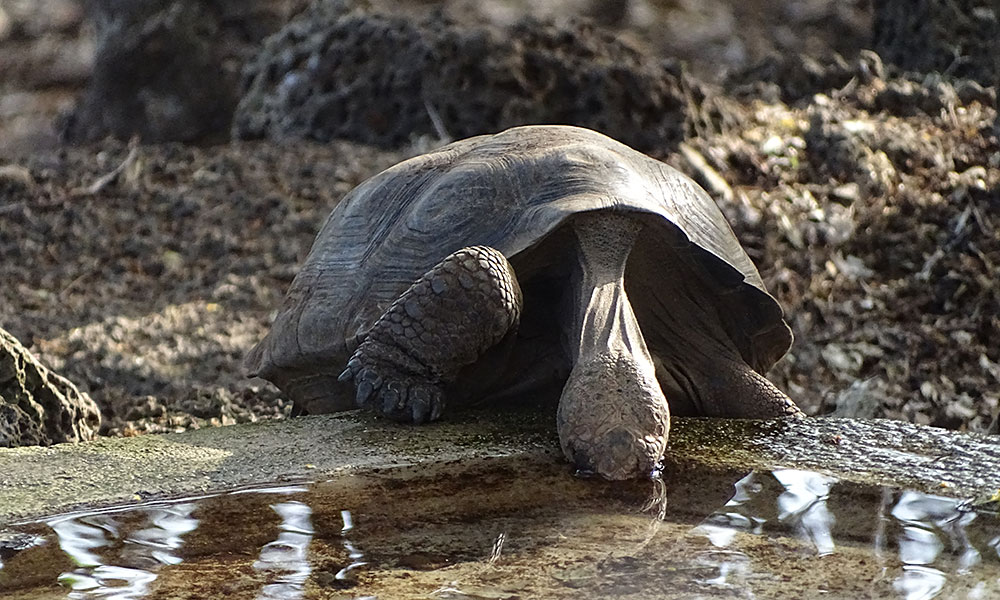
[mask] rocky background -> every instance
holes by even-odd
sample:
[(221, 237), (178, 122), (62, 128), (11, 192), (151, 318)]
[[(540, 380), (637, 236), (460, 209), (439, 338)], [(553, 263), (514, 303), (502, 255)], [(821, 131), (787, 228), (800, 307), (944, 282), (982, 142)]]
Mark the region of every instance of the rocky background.
[(76, 419), (53, 420), (50, 433), (27, 442), (86, 438), (97, 427), (90, 400), (100, 409), (102, 435), (128, 435), (285, 417), (290, 407), (268, 383), (240, 376), (240, 357), (259, 339), (327, 213), (348, 190), (382, 168), (453, 139), (532, 122), (574, 123), (601, 130), (675, 166), (698, 180), (720, 203), (770, 288), (784, 306), (797, 343), (769, 375), (811, 414), (888, 417), (971, 431), (994, 429), (1000, 400), (1000, 130), (997, 115), (1000, 3), (988, 0), (931, 1), (731, 0), (494, 0), (326, 1), (310, 5), (306, 0), (0, 0), (0, 324), (38, 359), (79, 386)]

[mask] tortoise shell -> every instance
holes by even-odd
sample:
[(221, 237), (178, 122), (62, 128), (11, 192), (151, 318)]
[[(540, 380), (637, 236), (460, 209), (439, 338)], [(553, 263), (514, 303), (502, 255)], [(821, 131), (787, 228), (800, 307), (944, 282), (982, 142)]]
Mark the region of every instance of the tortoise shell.
[(397, 164), (357, 186), (332, 211), (318, 235), (305, 262), (290, 287), (268, 335), (247, 355), (246, 372), (272, 380), (310, 413), (352, 408), (352, 388), (335, 380), (363, 336), (395, 298), (443, 257), (465, 246), (482, 245), (498, 249), (509, 259), (526, 290), (525, 307), (532, 301), (525, 280), (558, 267), (559, 254), (572, 251), (571, 237), (559, 234), (573, 214), (594, 211), (634, 212), (647, 224), (628, 261), (625, 286), (652, 355), (663, 363), (680, 359), (679, 339), (696, 346), (707, 335), (734, 349), (756, 372), (765, 373), (789, 348), (793, 338), (776, 300), (767, 292), (759, 274), (715, 202), (690, 179), (669, 166), (595, 131), (569, 126), (526, 126), (459, 141)]

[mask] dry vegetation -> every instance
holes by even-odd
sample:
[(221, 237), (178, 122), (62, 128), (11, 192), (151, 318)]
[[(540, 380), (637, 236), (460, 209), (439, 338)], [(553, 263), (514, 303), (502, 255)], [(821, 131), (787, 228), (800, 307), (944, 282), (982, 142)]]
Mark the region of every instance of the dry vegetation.
[[(662, 3), (638, 2), (651, 10), (622, 16), (591, 15), (608, 21), (628, 43), (651, 56), (669, 52), (691, 62), (682, 138), (648, 150), (698, 179), (719, 201), (786, 312), (798, 341), (770, 375), (812, 414), (883, 416), (954, 428), (984, 431), (995, 418), (1000, 400), (1000, 153), (995, 87), (986, 82), (898, 72), (865, 48), (868, 23), (863, 3), (789, 2), (776, 19), (772, 3)], [(239, 376), (239, 357), (259, 338), (327, 212), (348, 189), (394, 162), (438, 142), (431, 136), (415, 137), (388, 151), (356, 142), (262, 141), (200, 146), (165, 143), (132, 145), (112, 139), (74, 148), (59, 145), (52, 122), (86, 83), (94, 35), (71, 0), (10, 1), (0, 10), (0, 113), (0, 323), (60, 372), (88, 390), (104, 412), (103, 433), (129, 434), (279, 417), (288, 409), (274, 388)], [(705, 31), (701, 40), (664, 48), (653, 42), (660, 5), (679, 4)], [(506, 20), (516, 2), (474, 4), (452, 1), (458, 25)], [(827, 31), (824, 36), (798, 39), (809, 56), (797, 57), (791, 31)], [(783, 59), (758, 60), (774, 49), (787, 52)]]

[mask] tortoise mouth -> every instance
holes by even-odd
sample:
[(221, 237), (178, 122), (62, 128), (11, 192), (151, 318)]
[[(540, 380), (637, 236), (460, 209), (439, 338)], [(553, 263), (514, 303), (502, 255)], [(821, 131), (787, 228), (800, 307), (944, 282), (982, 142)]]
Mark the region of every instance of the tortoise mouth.
[(572, 444), (568, 450), (570, 460), (582, 474), (594, 474), (609, 480), (622, 480), (656, 477), (661, 466), (666, 438), (649, 435), (640, 437), (635, 432), (622, 428), (611, 431), (587, 444)]

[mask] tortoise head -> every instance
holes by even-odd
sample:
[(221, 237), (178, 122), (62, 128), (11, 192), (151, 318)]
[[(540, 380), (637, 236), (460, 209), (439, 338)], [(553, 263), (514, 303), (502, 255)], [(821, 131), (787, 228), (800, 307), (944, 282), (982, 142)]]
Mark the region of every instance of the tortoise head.
[(613, 351), (599, 354), (575, 366), (562, 392), (557, 415), (558, 431), (563, 452), (581, 471), (594, 473), (609, 480), (621, 480), (649, 476), (656, 472), (664, 454), (669, 428), (669, 407), (650, 365), (646, 368), (630, 353)]

